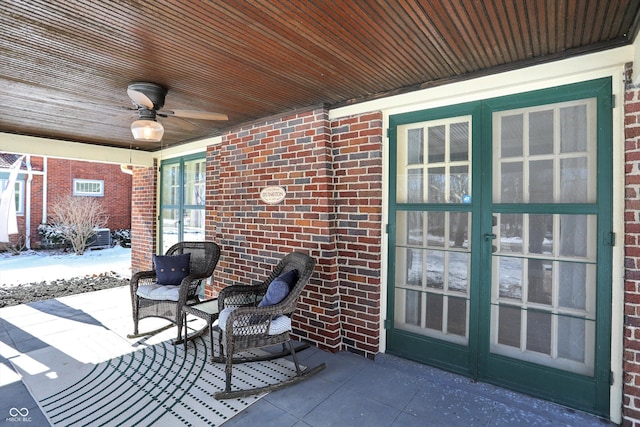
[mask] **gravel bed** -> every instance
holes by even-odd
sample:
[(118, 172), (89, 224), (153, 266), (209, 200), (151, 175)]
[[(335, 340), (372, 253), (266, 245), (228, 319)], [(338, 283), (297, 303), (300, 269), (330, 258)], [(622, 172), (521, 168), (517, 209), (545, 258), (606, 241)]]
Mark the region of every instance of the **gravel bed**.
[(0, 284), (0, 308), (65, 296), (124, 286), (129, 284), (129, 279), (113, 274), (107, 274), (66, 279), (54, 280), (50, 282), (44, 282), (15, 285), (8, 287), (2, 287)]

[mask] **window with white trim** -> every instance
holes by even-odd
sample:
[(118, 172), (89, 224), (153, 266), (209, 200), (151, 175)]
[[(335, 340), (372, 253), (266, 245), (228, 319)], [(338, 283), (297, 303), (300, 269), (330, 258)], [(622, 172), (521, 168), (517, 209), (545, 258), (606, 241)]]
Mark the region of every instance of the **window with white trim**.
[[(16, 180), (15, 185), (15, 192), (16, 210), (16, 214), (20, 215), (24, 215), (24, 182), (20, 180)], [(7, 185), (8, 179), (0, 179), (0, 191)]]
[(83, 196), (104, 197), (104, 180), (75, 179), (74, 178), (73, 182), (73, 192), (74, 196)]

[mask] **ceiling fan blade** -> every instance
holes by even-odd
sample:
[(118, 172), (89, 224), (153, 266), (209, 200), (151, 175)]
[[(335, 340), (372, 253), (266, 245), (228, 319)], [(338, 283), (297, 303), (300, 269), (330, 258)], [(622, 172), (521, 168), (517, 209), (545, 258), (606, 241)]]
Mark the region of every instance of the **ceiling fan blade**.
[(168, 120), (163, 122), (167, 128), (178, 128), (183, 131), (190, 131), (192, 132), (201, 130), (199, 126), (185, 119), (175, 116), (171, 116), (176, 119)]
[(135, 104), (139, 105), (151, 110), (154, 109), (154, 104), (152, 100), (148, 96), (143, 93), (128, 87), (127, 92), (128, 95)]
[(225, 114), (209, 112), (193, 110), (164, 110), (159, 113), (169, 116), (173, 116), (183, 118), (195, 119), (200, 120), (228, 120), (228, 116)]

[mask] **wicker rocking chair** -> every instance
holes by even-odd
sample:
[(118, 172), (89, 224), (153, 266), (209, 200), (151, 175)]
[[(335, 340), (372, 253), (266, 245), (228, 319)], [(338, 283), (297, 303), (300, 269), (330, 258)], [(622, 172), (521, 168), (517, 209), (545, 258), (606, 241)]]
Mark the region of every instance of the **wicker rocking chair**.
[[(301, 381), (325, 368), (325, 364), (303, 370), (299, 366), (294, 346), (290, 336), (291, 328), (291, 316), (295, 310), (298, 299), (314, 270), (315, 260), (307, 255), (293, 251), (283, 258), (261, 285), (235, 285), (224, 288), (218, 296), (219, 314), (219, 333), (220, 355), (213, 360), (226, 364), (225, 371), (226, 377), (225, 390), (214, 395), (216, 399), (239, 398), (283, 388)], [(263, 360), (272, 360), (291, 354), (297, 374), (288, 380), (273, 385), (245, 390), (231, 390), (233, 364)], [(269, 347), (282, 343), (282, 353), (269, 353), (264, 356), (248, 358), (233, 358), (234, 354), (247, 350)], [(286, 295), (281, 301), (271, 305), (263, 303), (273, 294), (273, 289), (282, 283), (284, 277), (292, 279)], [(307, 348), (309, 344), (302, 344), (297, 350)]]
[[(132, 277), (130, 283), (134, 328), (134, 333), (128, 338), (135, 338), (155, 334), (177, 324), (178, 330), (176, 343), (182, 342), (182, 332), (183, 322), (182, 309), (185, 305), (199, 302), (198, 295), (202, 281), (212, 275), (220, 257), (220, 248), (215, 242), (180, 242), (170, 247), (163, 259), (171, 261), (171, 257), (188, 254), (188, 275), (180, 280), (179, 284), (171, 286), (159, 284), (158, 267), (159, 258), (154, 261), (156, 265), (154, 270), (137, 272)], [(138, 326), (140, 320), (149, 317), (158, 317), (168, 320), (172, 324), (144, 333), (139, 333)]]

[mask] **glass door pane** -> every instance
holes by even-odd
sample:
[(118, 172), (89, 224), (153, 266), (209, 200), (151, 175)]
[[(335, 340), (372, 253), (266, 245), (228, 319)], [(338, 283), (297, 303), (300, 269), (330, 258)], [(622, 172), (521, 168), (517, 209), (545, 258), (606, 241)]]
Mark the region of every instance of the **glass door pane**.
[(398, 178), (396, 191), (397, 203), (470, 203), (470, 190), (471, 186), (470, 171), (470, 117), (457, 118), (399, 127), (398, 131), (404, 142), (398, 145)]
[(592, 215), (565, 215), (497, 214), (497, 246), (492, 258), (492, 309), (491, 352), (586, 375), (593, 375), (596, 304), (595, 291), (596, 275), (596, 217)]
[[(398, 182), (396, 190), (398, 209), (396, 213), (395, 286), (394, 328), (467, 346), (469, 338), (469, 286), (471, 262), (470, 245), (471, 211), (467, 206), (471, 202), (470, 189), (470, 117), (457, 117), (449, 119), (426, 122), (399, 127), (397, 164)], [(410, 210), (408, 204), (416, 204)]]
[(162, 192), (161, 196), (163, 205), (167, 205), (178, 206), (180, 201), (180, 170), (179, 165), (173, 165), (163, 166), (162, 181)]
[(181, 227), (180, 220), (181, 181), (180, 166), (179, 162), (172, 164), (166, 164), (162, 166), (161, 189), (161, 219), (160, 228), (162, 246), (161, 253), (165, 253), (169, 247), (181, 240), (180, 231)]
[(161, 212), (162, 224), (161, 222), (162, 232), (162, 253), (166, 253), (169, 248), (180, 241), (180, 214), (178, 209), (172, 208), (163, 208)]
[(206, 162), (203, 157), (174, 159), (163, 162), (161, 182), (161, 216), (160, 231), (163, 253), (172, 245), (181, 241), (203, 241), (205, 237), (205, 202)]
[(493, 114), (494, 139), (493, 203), (596, 203), (597, 160), (596, 155), (596, 99), (590, 99), (533, 108), (507, 111)]
[(205, 238), (205, 182), (206, 178), (205, 163), (205, 159), (196, 159), (184, 162), (184, 186), (183, 197), (184, 201), (183, 222), (183, 240), (188, 241), (203, 241)]
[[(493, 169), (494, 239), (491, 264), (492, 278), (490, 352), (583, 375), (594, 376), (596, 313), (596, 289), (598, 217), (595, 205), (592, 214), (582, 214), (589, 205), (596, 203), (596, 99), (583, 100), (494, 113), (494, 165)], [(573, 209), (566, 204), (586, 204), (586, 208)]]

